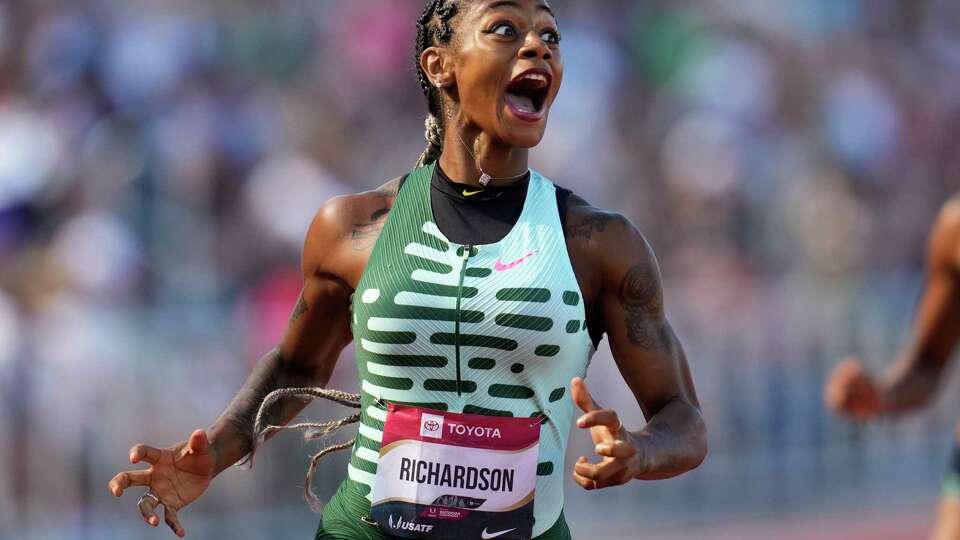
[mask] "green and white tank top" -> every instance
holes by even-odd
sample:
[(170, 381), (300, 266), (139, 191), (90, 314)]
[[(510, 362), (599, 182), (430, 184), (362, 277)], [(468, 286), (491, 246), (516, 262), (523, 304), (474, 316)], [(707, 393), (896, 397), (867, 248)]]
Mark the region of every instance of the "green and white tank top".
[(568, 390), (571, 378), (584, 375), (595, 349), (587, 331), (584, 302), (570, 261), (559, 216), (555, 185), (538, 173), (532, 172), (522, 214), (507, 236), (495, 244), (467, 246), (450, 243), (434, 222), (430, 199), (430, 183), (435, 164), (412, 171), (398, 195), (354, 295), (352, 326), (363, 403), (359, 431), (348, 468), (347, 488), (368, 498), (374, 482), (388, 401), (459, 413), (542, 418), (536, 490), (534, 537), (543, 534), (556, 522), (562, 511), (565, 446), (575, 411)]

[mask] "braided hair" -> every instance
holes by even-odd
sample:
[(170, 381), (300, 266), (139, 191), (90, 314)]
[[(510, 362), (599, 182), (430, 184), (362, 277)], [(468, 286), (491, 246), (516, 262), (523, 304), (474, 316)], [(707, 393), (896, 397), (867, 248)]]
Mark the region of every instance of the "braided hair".
[(417, 23), (415, 62), (419, 83), (427, 100), (428, 112), (425, 122), (425, 137), (427, 141), (427, 147), (419, 159), (416, 166), (420, 167), (437, 161), (442, 153), (444, 124), (442, 94), (431, 82), (421, 65), (420, 59), (424, 51), (431, 46), (444, 45), (451, 43), (454, 34), (451, 21), (458, 14), (462, 0), (429, 0)]

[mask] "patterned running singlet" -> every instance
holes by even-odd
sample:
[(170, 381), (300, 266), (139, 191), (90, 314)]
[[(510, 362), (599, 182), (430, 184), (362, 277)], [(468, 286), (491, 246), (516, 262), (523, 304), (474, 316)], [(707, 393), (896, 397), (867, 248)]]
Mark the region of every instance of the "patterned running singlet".
[(534, 536), (550, 537), (562, 527), (564, 454), (574, 411), (568, 388), (572, 377), (583, 376), (595, 350), (587, 330), (584, 302), (568, 254), (557, 205), (555, 186), (538, 172), (532, 172), (522, 213), (511, 231), (498, 243), (468, 247), (450, 242), (438, 228), (432, 216), (430, 183), (435, 164), (412, 171), (400, 191), (354, 294), (352, 323), (362, 400), (359, 432), (348, 467), (348, 477), (329, 505), (323, 523), (329, 533), (348, 514), (362, 527), (373, 528), (359, 520), (368, 515), (388, 402), (460, 413), (542, 419), (534, 511)]

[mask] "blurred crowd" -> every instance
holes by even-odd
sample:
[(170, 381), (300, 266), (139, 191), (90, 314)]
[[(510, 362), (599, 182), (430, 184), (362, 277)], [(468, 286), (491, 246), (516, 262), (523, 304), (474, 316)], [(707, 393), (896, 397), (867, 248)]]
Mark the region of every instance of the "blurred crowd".
[[(424, 103), (414, 72), (413, 36), (420, 0), (205, 0), (201, 1), (8, 0), (0, 7), (0, 537), (27, 538), (44, 521), (50, 538), (106, 538), (104, 521), (137, 521), (131, 501), (107, 501), (105, 486), (134, 442), (171, 443), (217, 417), (256, 359), (276, 342), (299, 290), (298, 256), (307, 225), (319, 205), (334, 195), (371, 189), (407, 171), (422, 151)], [(822, 374), (840, 355), (860, 352), (875, 369), (889, 362), (905, 335), (921, 280), (925, 236), (939, 208), (960, 184), (960, 3), (953, 0), (556, 0), (567, 72), (544, 142), (532, 152), (532, 166), (596, 204), (627, 214), (651, 241), (664, 269), (667, 309), (689, 354), (711, 432), (712, 459), (690, 479), (630, 491), (632, 501), (694, 500), (723, 509), (729, 486), (746, 486), (759, 500), (795, 503), (836, 488), (880, 483), (888, 469), (867, 466), (847, 482), (850, 464), (893, 459), (925, 463), (923, 481), (936, 481), (953, 417), (942, 409), (919, 424), (863, 432), (826, 417), (820, 406)], [(307, 452), (290, 440), (277, 442), (254, 479), (238, 480), (201, 508), (215, 516), (257, 508), (301, 508), (296, 496)], [(615, 402), (637, 423), (642, 419), (605, 352), (594, 358), (590, 384), (608, 386)], [(334, 383), (354, 389), (347, 354)], [(811, 480), (810, 467), (833, 480)], [(871, 440), (891, 454), (864, 449)]]

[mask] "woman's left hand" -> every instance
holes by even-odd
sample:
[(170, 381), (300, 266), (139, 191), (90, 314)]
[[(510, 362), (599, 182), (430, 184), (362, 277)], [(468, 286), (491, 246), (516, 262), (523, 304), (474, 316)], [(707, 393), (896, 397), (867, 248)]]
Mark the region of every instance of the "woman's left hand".
[(575, 481), (586, 490), (600, 489), (625, 484), (636, 477), (642, 470), (642, 456), (634, 436), (624, 428), (616, 412), (611, 409), (603, 409), (593, 400), (584, 381), (577, 376), (571, 383), (573, 401), (586, 413), (577, 420), (577, 426), (582, 429), (589, 429), (595, 446), (595, 452), (603, 459), (598, 463), (592, 463), (584, 456), (580, 456), (575, 465), (573, 475)]

